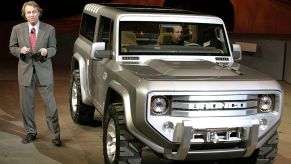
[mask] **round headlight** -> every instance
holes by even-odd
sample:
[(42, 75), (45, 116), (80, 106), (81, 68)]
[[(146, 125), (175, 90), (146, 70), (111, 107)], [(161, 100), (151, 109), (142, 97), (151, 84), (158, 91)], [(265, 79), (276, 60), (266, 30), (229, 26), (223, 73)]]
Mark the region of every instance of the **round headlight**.
[(270, 95), (263, 95), (259, 97), (259, 99), (258, 106), (260, 111), (263, 112), (268, 112), (272, 110), (273, 110), (274, 100), (272, 96)]
[(168, 106), (169, 106), (168, 103), (167, 99), (163, 96), (156, 96), (152, 98), (151, 103), (151, 110), (153, 114), (161, 115), (167, 113), (169, 109)]

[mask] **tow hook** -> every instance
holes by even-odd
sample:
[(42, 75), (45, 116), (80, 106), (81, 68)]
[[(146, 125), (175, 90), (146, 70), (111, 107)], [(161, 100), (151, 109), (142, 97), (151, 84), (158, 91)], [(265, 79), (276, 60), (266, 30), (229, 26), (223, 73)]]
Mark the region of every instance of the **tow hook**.
[(217, 143), (218, 143), (219, 139), (219, 138), (216, 132), (211, 132), (210, 135), (210, 139), (214, 144)]

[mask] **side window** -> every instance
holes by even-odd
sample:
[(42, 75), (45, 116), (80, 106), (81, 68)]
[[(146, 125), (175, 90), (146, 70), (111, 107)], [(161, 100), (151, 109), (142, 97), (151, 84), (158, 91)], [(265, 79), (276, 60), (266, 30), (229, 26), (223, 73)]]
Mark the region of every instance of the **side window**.
[(109, 18), (102, 16), (100, 18), (99, 28), (98, 31), (97, 42), (105, 42), (106, 47), (107, 51), (109, 49), (111, 49), (111, 45), (113, 44), (111, 44), (113, 33), (112, 35), (113, 29), (113, 20)]
[(96, 18), (87, 14), (84, 13), (82, 17), (82, 20), (80, 30), (80, 34), (82, 35), (89, 40), (93, 42), (94, 36), (95, 27), (96, 23)]

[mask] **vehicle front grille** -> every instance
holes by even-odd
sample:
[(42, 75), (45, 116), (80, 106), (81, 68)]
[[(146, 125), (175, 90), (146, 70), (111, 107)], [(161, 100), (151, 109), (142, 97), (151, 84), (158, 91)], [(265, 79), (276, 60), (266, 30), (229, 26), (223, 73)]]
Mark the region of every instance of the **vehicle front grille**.
[(218, 95), (212, 96), (214, 95), (208, 96), (209, 95), (203, 96), (185, 96), (173, 96), (172, 98), (171, 109), (172, 107), (171, 114), (173, 116), (193, 117), (200, 116), (222, 116), (243, 115), (248, 115), (257, 113), (257, 95)]

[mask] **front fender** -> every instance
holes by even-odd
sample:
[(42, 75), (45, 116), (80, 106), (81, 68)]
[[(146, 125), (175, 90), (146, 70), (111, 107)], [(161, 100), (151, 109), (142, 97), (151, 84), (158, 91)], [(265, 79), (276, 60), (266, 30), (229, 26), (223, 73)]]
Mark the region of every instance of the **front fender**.
[(124, 107), (125, 117), (126, 125), (130, 133), (134, 135), (136, 137), (141, 141), (153, 149), (157, 152), (164, 152), (164, 148), (161, 147), (152, 142), (145, 136), (135, 127), (133, 122), (132, 122), (131, 105), (130, 95), (127, 89), (119, 83), (116, 81), (111, 81), (109, 84), (109, 86), (119, 94), (122, 98), (123, 103)]
[(88, 82), (86, 76), (87, 69), (85, 60), (84, 59), (80, 54), (76, 53), (73, 55), (73, 59), (77, 61), (75, 62), (78, 62), (79, 68), (78, 67), (80, 75), (81, 91), (82, 102), (85, 104), (89, 105), (93, 105), (91, 101), (90, 101), (88, 88), (89, 88)]

